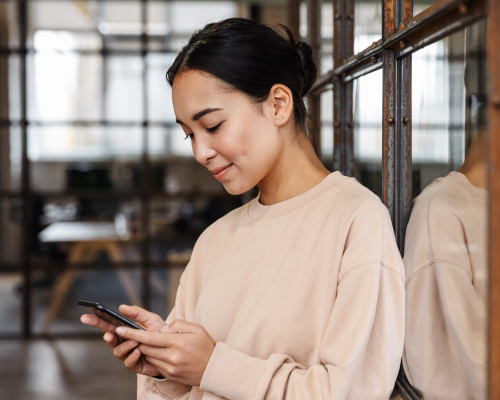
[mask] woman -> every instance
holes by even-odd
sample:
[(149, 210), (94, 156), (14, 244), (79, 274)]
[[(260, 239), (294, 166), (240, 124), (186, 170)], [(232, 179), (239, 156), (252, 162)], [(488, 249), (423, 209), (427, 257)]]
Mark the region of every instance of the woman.
[(336, 172), (331, 175), (318, 159), (305, 133), (306, 110), (302, 99), (311, 87), (317, 75), (310, 47), (305, 43), (295, 41), (287, 28), (287, 39), (265, 25), (237, 18), (210, 24), (192, 36), (167, 73), (177, 120), (190, 140), (196, 160), (206, 166), (231, 194), (242, 194), (257, 185), (260, 193), (254, 200), (228, 214), (209, 227), (198, 239), (190, 262), (182, 276), (175, 307), (164, 325), (162, 318), (137, 307), (121, 306), (120, 311), (143, 324), (148, 333), (122, 328), (115, 330), (94, 316), (82, 316), (82, 321), (108, 332), (103, 337), (114, 349), (114, 354), (132, 371), (139, 374), (138, 399), (388, 399), (398, 372), (403, 348), (404, 324), (404, 271), (387, 210), (377, 197), (354, 180)]

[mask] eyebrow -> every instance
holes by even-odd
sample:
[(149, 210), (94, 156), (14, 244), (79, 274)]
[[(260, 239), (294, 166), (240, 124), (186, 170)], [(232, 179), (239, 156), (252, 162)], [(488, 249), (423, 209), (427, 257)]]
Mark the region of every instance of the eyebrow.
[[(193, 121), (197, 121), (198, 120), (205, 115), (210, 113), (213, 112), (223, 110), (220, 108), (207, 108), (195, 114), (192, 118)], [(183, 122), (177, 119), (176, 120), (177, 123), (185, 125)]]

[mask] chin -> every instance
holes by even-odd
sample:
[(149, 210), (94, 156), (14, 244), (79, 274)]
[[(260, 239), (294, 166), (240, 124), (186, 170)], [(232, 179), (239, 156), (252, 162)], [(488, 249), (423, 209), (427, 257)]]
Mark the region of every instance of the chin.
[(223, 185), (225, 189), (229, 194), (234, 195), (239, 195), (244, 193), (253, 188), (256, 185), (247, 184), (249, 185), (243, 184), (240, 182), (226, 182), (228, 183), (223, 183)]

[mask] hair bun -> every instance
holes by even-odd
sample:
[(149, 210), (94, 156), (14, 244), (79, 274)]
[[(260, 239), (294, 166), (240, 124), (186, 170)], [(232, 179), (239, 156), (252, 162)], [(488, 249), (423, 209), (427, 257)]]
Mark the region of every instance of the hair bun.
[(279, 26), (284, 30), (288, 37), (292, 46), (300, 58), (300, 70), (302, 78), (302, 89), (299, 96), (304, 97), (310, 89), (315, 81), (317, 76), (317, 69), (313, 59), (313, 53), (312, 49), (309, 44), (303, 41), (299, 41), (295, 40), (292, 32), (287, 26), (280, 24)]
[(300, 57), (301, 63), (301, 68), (304, 82), (302, 91), (300, 96), (305, 96), (315, 82), (317, 75), (317, 69), (314, 62), (312, 49), (307, 42), (300, 41), (295, 41), (294, 46), (296, 50)]

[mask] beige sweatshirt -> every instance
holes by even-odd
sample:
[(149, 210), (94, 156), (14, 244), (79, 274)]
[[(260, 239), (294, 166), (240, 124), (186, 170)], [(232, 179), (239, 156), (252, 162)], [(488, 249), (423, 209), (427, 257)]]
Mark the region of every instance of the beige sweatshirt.
[(188, 387), (172, 381), (139, 377), (138, 398), (142, 400), (173, 399), (288, 400), (325, 399), (388, 399), (397, 375), (403, 350), (404, 328), (404, 270), (387, 210), (377, 197), (352, 178), (347, 178), (336, 172), (302, 195), (271, 206), (262, 206), (257, 198), (217, 221), (202, 234), (196, 244), (191, 261), (182, 276), (175, 307), (167, 321), (182, 319), (203, 325), (217, 343), (199, 387)]
[(487, 192), (472, 185), (462, 173), (452, 172), (447, 177), (438, 179), (428, 186), (416, 200), (407, 230), (404, 260), (407, 280), (406, 287), (406, 324), (405, 351), (403, 361), (406, 373), (411, 383), (422, 392), (426, 400), (439, 399), (486, 399), (486, 302), (487, 266), (486, 262), (487, 226)]

